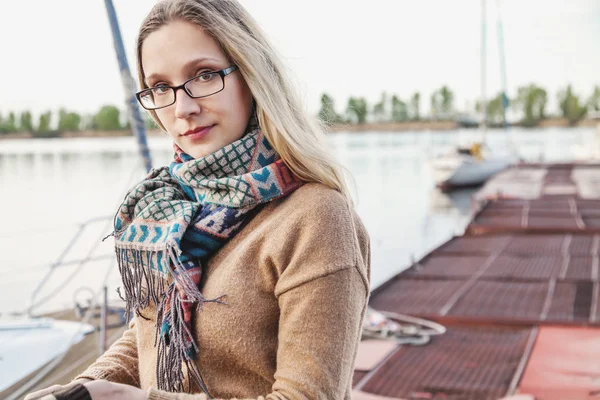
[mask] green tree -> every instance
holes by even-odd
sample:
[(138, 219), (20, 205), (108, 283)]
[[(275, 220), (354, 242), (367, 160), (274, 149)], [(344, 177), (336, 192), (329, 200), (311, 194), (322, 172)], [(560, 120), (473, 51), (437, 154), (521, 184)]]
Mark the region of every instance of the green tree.
[(387, 101), (387, 94), (383, 91), (380, 101), (374, 105), (373, 110), (373, 116), (376, 122), (383, 122), (387, 120), (387, 109), (386, 105)]
[(398, 97), (399, 96), (394, 95), (391, 100), (392, 104), (392, 120), (395, 122), (404, 121), (408, 120), (408, 109), (407, 104)]
[(518, 108), (523, 114), (522, 124), (526, 126), (536, 126), (541, 120), (545, 118), (545, 108), (547, 104), (547, 94), (546, 90), (533, 84), (532, 84), (518, 88), (517, 97), (514, 103), (514, 107)]
[(418, 92), (413, 94), (410, 101), (411, 109), (411, 118), (416, 121), (420, 120), (420, 92), (419, 94)]
[(368, 107), (367, 102), (364, 98), (356, 98), (350, 97), (346, 110), (346, 114), (349, 122), (361, 124), (365, 123), (368, 111)]
[(20, 125), (19, 129), (20, 131), (32, 133), (34, 131), (31, 112), (27, 111), (23, 111), (21, 114), (20, 119)]
[(326, 124), (328, 125), (340, 122), (341, 120), (340, 116), (336, 113), (335, 108), (334, 101), (328, 94), (324, 93), (321, 97), (321, 107), (318, 114), (318, 118)]
[(7, 133), (13, 133), (18, 131), (17, 126), (15, 114), (14, 112), (9, 112), (8, 118), (3, 121), (3, 131)]
[(58, 130), (62, 132), (63, 131), (76, 131), (80, 130), (81, 121), (81, 117), (78, 113), (74, 112), (70, 112), (63, 108), (59, 109), (59, 115)]
[(93, 118), (93, 128), (99, 130), (121, 130), (120, 117), (120, 110), (116, 107), (112, 105), (105, 105), (97, 112)]
[(36, 131), (43, 134), (46, 133), (50, 132), (50, 127), (52, 114), (51, 111), (47, 111), (39, 115), (39, 123)]
[(570, 125), (574, 125), (586, 115), (587, 109), (584, 105), (581, 105), (578, 96), (573, 93), (572, 86), (569, 84), (566, 89), (559, 91), (558, 95), (558, 99), (561, 112), (563, 117), (567, 119)]
[(40, 138), (44, 138), (55, 137), (59, 136), (59, 131), (51, 129), (52, 113), (51, 111), (47, 111), (39, 115), (39, 122), (37, 127), (32, 133), (34, 137)]
[(600, 87), (596, 86), (592, 94), (588, 100), (587, 104), (588, 108), (592, 111), (600, 111)]

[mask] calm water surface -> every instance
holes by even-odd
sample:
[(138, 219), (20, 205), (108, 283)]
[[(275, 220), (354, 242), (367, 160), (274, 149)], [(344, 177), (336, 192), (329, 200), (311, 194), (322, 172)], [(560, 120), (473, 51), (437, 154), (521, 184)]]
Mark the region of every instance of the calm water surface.
[[(51, 269), (51, 264), (60, 257), (83, 222), (97, 216), (112, 216), (128, 188), (144, 176), (134, 138), (88, 138), (0, 141), (0, 179), (2, 191), (0, 202), (0, 312), (22, 311), (31, 303), (33, 293), (37, 294), (33, 302), (51, 296), (37, 311), (44, 311), (72, 306), (74, 301), (84, 301), (106, 281), (111, 297), (116, 298), (115, 288), (121, 284), (112, 257), (111, 240), (101, 241), (110, 231), (110, 220), (103, 220), (92, 224), (79, 235), (65, 259), (73, 262), (86, 257), (109, 256), (104, 260), (87, 263), (81, 269), (78, 263)], [(477, 130), (460, 130), (450, 132), (354, 133), (338, 133), (329, 138), (331, 149), (354, 176), (356, 184), (357, 210), (370, 234), (372, 243), (372, 288), (376, 287), (408, 266), (412, 258), (418, 258), (456, 234), (460, 234), (468, 220), (471, 191), (461, 191), (448, 196), (436, 191), (427, 159), (457, 144), (466, 144), (480, 137)], [(512, 137), (522, 157), (528, 160), (566, 161), (584, 157), (589, 150), (597, 147), (597, 132), (595, 128), (512, 130)], [(172, 156), (170, 142), (164, 137), (151, 137), (149, 141), (155, 166), (167, 164)], [(489, 147), (501, 150), (506, 148), (508, 135), (501, 131), (493, 131), (488, 134)], [(47, 284), (40, 289), (38, 285), (44, 279)]]

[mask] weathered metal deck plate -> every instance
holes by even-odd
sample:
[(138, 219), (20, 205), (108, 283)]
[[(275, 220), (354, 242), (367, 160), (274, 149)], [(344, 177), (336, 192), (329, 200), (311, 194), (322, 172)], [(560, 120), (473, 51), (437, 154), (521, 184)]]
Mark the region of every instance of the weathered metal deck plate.
[(485, 201), (467, 228), (467, 234), (476, 235), (491, 233), (541, 232), (545, 233), (562, 232), (566, 233), (589, 232), (600, 232), (600, 200), (591, 200), (581, 199), (574, 195), (556, 196), (548, 195), (543, 198), (535, 199), (498, 199)]
[(597, 280), (598, 260), (598, 256), (593, 257), (587, 256), (572, 256), (568, 258), (568, 265), (566, 270), (561, 274), (561, 278), (569, 280), (575, 280), (590, 281)]
[(420, 347), (402, 347), (368, 376), (364, 376), (356, 388), (368, 393), (395, 398), (412, 399), (425, 399), (496, 400), (508, 393), (512, 384), (520, 378), (523, 360), (527, 358), (535, 333), (531, 328), (519, 328), (463, 327), (450, 327), (445, 334), (434, 338), (430, 344)]
[(518, 278), (544, 280), (548, 280), (552, 278), (558, 277), (565, 262), (563, 255), (545, 256), (539, 255), (507, 254), (502, 254), (495, 259), (482, 275), (486, 278)]
[(414, 315), (435, 315), (444, 307), (465, 282), (464, 280), (417, 279), (403, 278), (394, 280), (376, 294), (371, 297), (370, 306), (378, 310), (385, 311), (389, 311)]
[(509, 242), (513, 240), (513, 236), (507, 235), (495, 235), (491, 236), (478, 236), (480, 237), (465, 236), (457, 237), (443, 245), (435, 251), (436, 254), (440, 253), (473, 254), (478, 254), (480, 253), (487, 254), (504, 249)]
[(386, 286), (374, 291), (371, 297), (371, 305), (377, 309), (448, 320), (502, 322), (514, 321), (522, 324), (551, 323), (571, 324), (588, 323), (600, 323), (598, 296), (594, 296), (594, 282), (598, 282), (599, 268), (598, 244), (600, 236), (592, 235), (554, 234), (550, 235), (528, 234), (513, 235), (467, 236), (453, 239), (389, 282)]
[(562, 282), (558, 282), (554, 288), (551, 303), (544, 321), (551, 322), (551, 321), (562, 322), (575, 322), (584, 323), (590, 320), (593, 296), (593, 284), (590, 282), (580, 282), (576, 283)]
[(598, 242), (597, 244), (599, 238), (591, 235), (573, 235), (570, 240), (568, 248), (568, 253), (572, 255), (593, 255), (598, 253)]
[(553, 235), (510, 235), (511, 240), (505, 251), (516, 254), (530, 254), (534, 255), (538, 254), (549, 255), (558, 255), (562, 254), (565, 246), (567, 235), (563, 234), (557, 234)]
[(407, 272), (407, 276), (416, 275), (414, 276), (429, 277), (463, 279), (467, 279), (478, 271), (488, 258), (488, 255), (463, 255), (465, 256), (450, 254), (449, 255), (441, 254), (427, 260), (423, 263)]
[(548, 295), (549, 286), (548, 282), (515, 282), (493, 281), (477, 281), (456, 303), (448, 312), (448, 316), (467, 317), (475, 319), (508, 320), (529, 321), (536, 322), (542, 320), (545, 305)]

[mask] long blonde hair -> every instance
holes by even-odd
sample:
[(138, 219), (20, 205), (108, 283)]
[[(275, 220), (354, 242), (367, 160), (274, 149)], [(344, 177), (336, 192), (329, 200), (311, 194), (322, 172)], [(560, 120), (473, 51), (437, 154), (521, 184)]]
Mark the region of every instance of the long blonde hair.
[[(349, 203), (353, 204), (347, 180), (350, 176), (346, 169), (332, 156), (326, 146), (324, 131), (324, 125), (308, 115), (291, 85), (277, 54), (256, 22), (237, 0), (166, 0), (156, 4), (142, 23), (137, 39), (136, 52), (139, 84), (142, 89), (147, 88), (141, 60), (141, 51), (144, 40), (153, 32), (172, 21), (181, 20), (197, 25), (214, 38), (231, 61), (237, 66), (250, 89), (256, 103), (256, 110), (260, 125), (267, 139), (294, 174), (304, 181), (321, 183), (340, 192)], [(149, 112), (161, 129), (166, 130), (154, 111)]]

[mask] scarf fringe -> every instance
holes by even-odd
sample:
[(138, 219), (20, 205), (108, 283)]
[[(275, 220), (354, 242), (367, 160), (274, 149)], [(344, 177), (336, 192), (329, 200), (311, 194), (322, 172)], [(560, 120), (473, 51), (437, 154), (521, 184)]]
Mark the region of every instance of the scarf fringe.
[(150, 265), (155, 265), (160, 268), (158, 261), (160, 258), (158, 252), (153, 252), (128, 248), (120, 248), (116, 247), (117, 262), (122, 279), (124, 292), (125, 293), (121, 293), (121, 288), (117, 288), (117, 292), (126, 305), (125, 319), (130, 320), (133, 311), (146, 320), (149, 319), (139, 312), (148, 307), (152, 301), (156, 306), (164, 296), (168, 287), (167, 280), (155, 275), (158, 273), (151, 270)]
[[(204, 303), (209, 302), (227, 304), (222, 300), (225, 295), (212, 299), (206, 299), (197, 286), (187, 274), (179, 259), (180, 251), (175, 241), (167, 242), (164, 249), (151, 251), (116, 247), (117, 259), (123, 282), (124, 296), (118, 288), (119, 296), (126, 302), (126, 319), (130, 319), (132, 312), (145, 319), (150, 320), (140, 312), (149, 306), (152, 301), (156, 305), (155, 334), (154, 346), (157, 347), (157, 356), (156, 375), (158, 389), (173, 392), (180, 392), (184, 390), (183, 379), (183, 365), (187, 369), (188, 391), (190, 393), (192, 381), (210, 397), (208, 390), (195, 360), (199, 350), (185, 321), (183, 313), (183, 303), (196, 303), (195, 311), (199, 311)], [(161, 271), (169, 271), (167, 276), (157, 276), (157, 272), (153, 272), (151, 266)], [(173, 277), (173, 282), (168, 283), (168, 274)]]
[[(157, 320), (163, 320), (162, 325), (156, 330), (155, 345), (158, 338), (158, 350), (156, 372), (157, 385), (159, 389), (171, 392), (184, 392), (183, 377), (183, 366), (185, 365), (187, 372), (188, 386), (187, 391), (191, 393), (191, 383), (195, 383), (207, 396), (211, 397), (195, 360), (199, 349), (192, 338), (192, 334), (188, 329), (185, 323), (181, 304), (183, 300), (173, 284), (169, 290), (169, 294), (173, 295), (171, 303), (163, 318), (159, 319), (163, 314), (166, 302), (161, 303), (157, 316)], [(188, 347), (189, 342), (193, 345)]]

